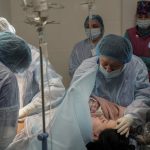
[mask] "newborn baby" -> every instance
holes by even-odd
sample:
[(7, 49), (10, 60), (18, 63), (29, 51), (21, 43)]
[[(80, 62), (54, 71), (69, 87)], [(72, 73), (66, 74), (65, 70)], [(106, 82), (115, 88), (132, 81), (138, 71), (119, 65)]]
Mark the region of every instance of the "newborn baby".
[(98, 114), (96, 115), (100, 114), (99, 115), (103, 114), (103, 113), (101, 109), (100, 104), (98, 101), (99, 100), (93, 99), (95, 98), (90, 97), (89, 104), (91, 114)]
[(122, 116), (125, 108), (117, 105), (102, 98), (94, 96), (95, 97), (90, 97), (89, 104), (92, 119), (93, 129), (93, 139), (96, 140), (98, 139), (100, 133), (106, 129), (111, 129), (115, 128), (116, 124), (116, 120)]

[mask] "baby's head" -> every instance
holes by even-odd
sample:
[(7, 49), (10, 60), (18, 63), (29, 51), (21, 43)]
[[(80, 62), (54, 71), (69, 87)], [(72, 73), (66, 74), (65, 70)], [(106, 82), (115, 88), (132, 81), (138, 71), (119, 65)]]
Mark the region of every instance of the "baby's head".
[(98, 101), (92, 98), (90, 98), (89, 102), (90, 112), (93, 113), (94, 113), (99, 109), (100, 105)]

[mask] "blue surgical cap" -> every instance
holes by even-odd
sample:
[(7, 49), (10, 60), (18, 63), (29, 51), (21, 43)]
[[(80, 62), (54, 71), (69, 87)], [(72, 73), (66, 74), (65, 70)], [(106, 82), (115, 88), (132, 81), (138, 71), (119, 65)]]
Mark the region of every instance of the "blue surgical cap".
[(107, 56), (119, 61), (120, 62), (124, 64), (129, 62), (131, 60), (132, 56), (132, 50), (133, 52), (131, 44), (126, 38), (116, 35), (112, 34), (110, 34), (106, 36), (97, 44), (96, 49), (96, 53), (98, 56), (102, 55)]
[[(102, 17), (98, 15), (92, 15), (92, 20), (96, 20), (100, 23), (101, 29), (100, 27), (101, 31), (101, 38), (103, 36), (104, 32), (104, 26)], [(87, 16), (84, 23), (84, 27), (85, 29), (88, 24), (89, 20), (89, 16)]]
[(21, 72), (25, 70), (30, 65), (31, 61), (31, 51), (28, 45), (23, 39), (16, 35), (10, 32), (0, 32), (0, 62), (1, 62), (6, 66), (13, 72)]

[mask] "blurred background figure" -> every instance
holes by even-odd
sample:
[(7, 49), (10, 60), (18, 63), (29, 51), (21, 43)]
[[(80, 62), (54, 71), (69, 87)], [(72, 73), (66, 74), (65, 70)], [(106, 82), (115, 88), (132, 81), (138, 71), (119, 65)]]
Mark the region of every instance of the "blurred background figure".
[(146, 65), (148, 69), (149, 75), (149, 81), (150, 79), (150, 1), (146, 0), (141, 0), (143, 1), (138, 1), (137, 4), (136, 21), (136, 26), (131, 28), (126, 31), (125, 37), (127, 37), (131, 42), (133, 49), (133, 53), (138, 56), (143, 60)]
[(72, 77), (75, 71), (82, 62), (84, 60), (91, 57), (96, 55), (95, 48), (95, 47), (99, 40), (103, 37), (104, 31), (104, 26), (102, 17), (98, 15), (92, 15), (92, 19), (91, 17), (90, 19), (88, 15), (84, 23), (85, 32), (87, 36), (87, 38), (81, 41), (76, 44), (75, 45), (73, 49), (70, 57), (69, 68), (69, 73), (71, 77)]
[[(29, 46), (31, 50), (32, 60), (32, 61), (28, 69), (24, 72), (16, 75), (18, 83), (19, 89), (20, 108), (22, 108), (19, 112), (19, 118), (21, 118), (30, 114), (34, 111), (35, 113), (36, 111), (36, 109), (40, 108), (42, 104), (41, 105), (40, 87), (41, 83), (40, 85), (40, 57), (39, 50), (35, 47), (32, 45), (28, 43)], [(61, 76), (54, 71), (52, 65), (44, 57), (43, 60), (44, 78), (44, 82), (45, 90), (44, 88), (46, 103), (45, 105), (50, 105), (50, 100), (55, 100), (64, 96), (65, 90), (65, 89), (61, 80), (62, 78)], [(0, 30), (1, 32), (6, 31), (11, 32), (15, 34), (16, 33), (15, 29), (5, 18), (1, 17), (0, 18)], [(31, 105), (30, 102), (33, 100), (34, 101)]]
[(13, 73), (18, 73), (22, 72), (26, 69), (27, 69), (31, 62), (31, 52), (29, 47), (25, 41), (19, 37), (12, 33), (8, 32), (1, 32), (0, 35), (0, 150), (4, 150), (12, 141), (16, 134), (16, 130), (18, 117), (19, 105), (18, 90), (18, 86), (15, 74)]

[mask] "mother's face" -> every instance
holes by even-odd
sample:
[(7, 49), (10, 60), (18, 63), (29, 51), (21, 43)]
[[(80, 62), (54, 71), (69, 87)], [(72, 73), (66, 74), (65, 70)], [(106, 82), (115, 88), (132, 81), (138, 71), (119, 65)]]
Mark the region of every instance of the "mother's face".
[(116, 121), (112, 120), (108, 120), (103, 116), (105, 115), (102, 115), (98, 117), (92, 117), (93, 129), (93, 139), (96, 140), (98, 139), (100, 133), (106, 129), (110, 128), (109, 129), (113, 128), (111, 129), (115, 128), (116, 124)]

